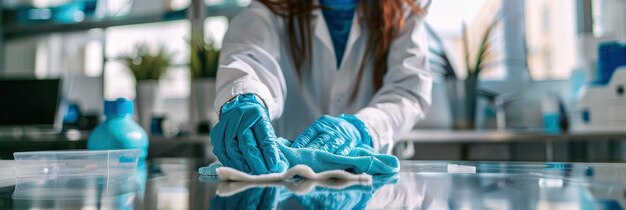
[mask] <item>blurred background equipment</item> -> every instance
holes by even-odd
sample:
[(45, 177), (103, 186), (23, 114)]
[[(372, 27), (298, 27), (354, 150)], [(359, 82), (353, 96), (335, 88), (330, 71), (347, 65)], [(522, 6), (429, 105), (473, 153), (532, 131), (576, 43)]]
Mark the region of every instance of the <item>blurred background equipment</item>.
[(626, 45), (615, 42), (604, 42), (598, 48), (598, 58), (597, 77), (594, 82), (586, 84), (580, 94), (579, 104), (580, 116), (579, 115), (580, 123), (578, 128), (577, 126), (578, 131), (606, 132), (617, 132), (626, 130), (626, 96), (625, 92), (626, 84)]
[(48, 79), (44, 80), (30, 79), (0, 79), (0, 127), (14, 127), (21, 126), (49, 130), (60, 131), (65, 107), (62, 105), (62, 83), (60, 79)]
[[(278, 194), (280, 187), (250, 189), (231, 197), (214, 197), (221, 184), (197, 175), (197, 168), (216, 161), (209, 133), (217, 118), (213, 104), (215, 81), (223, 39), (232, 19), (255, 0), (0, 0), (0, 209), (211, 209), (211, 205), (221, 201), (259, 201), (259, 193)], [(624, 209), (626, 185), (626, 104), (626, 0), (422, 0), (422, 5), (428, 5), (423, 29), (429, 40), (429, 61), (434, 79), (431, 109), (409, 134), (399, 139), (392, 151), (401, 161), (402, 172), (380, 187), (374, 179), (375, 191), (354, 189), (316, 189), (320, 203), (342, 204), (360, 201), (349, 196), (355, 195), (374, 207), (411, 209)], [(30, 169), (36, 173), (65, 171), (94, 172), (122, 163), (137, 162), (138, 158), (92, 154), (97, 151), (79, 152), (68, 161), (61, 150), (108, 149), (112, 148), (140, 148), (142, 158), (150, 159), (130, 174), (16, 178), (14, 169), (25, 164), (12, 161), (27, 155), (47, 162)], [(289, 208), (307, 200), (296, 198), (275, 203), (279, 208)], [(42, 158), (26, 151), (50, 151)], [(512, 163), (508, 161), (527, 161), (535, 163)]]

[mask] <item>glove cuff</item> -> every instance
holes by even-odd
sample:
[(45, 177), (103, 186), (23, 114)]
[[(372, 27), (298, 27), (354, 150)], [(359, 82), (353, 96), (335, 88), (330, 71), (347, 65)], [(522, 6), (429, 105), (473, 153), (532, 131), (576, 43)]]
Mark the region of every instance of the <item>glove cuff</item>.
[(250, 93), (251, 94), (244, 94), (238, 95), (223, 105), (221, 108), (220, 116), (224, 113), (244, 103), (255, 103), (261, 105), (269, 116), (269, 113), (266, 106), (260, 98), (254, 94)]
[(359, 132), (361, 136), (362, 143), (368, 145), (368, 146), (372, 146), (372, 141), (367, 127), (364, 122), (357, 118), (356, 116), (348, 114), (342, 114), (338, 117), (345, 120), (354, 126)]

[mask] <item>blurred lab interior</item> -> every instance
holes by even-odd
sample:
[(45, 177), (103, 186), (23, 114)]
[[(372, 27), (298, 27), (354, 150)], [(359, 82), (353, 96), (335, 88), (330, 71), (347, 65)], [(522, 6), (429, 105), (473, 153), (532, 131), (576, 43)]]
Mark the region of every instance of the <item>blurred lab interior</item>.
[[(514, 3), (500, 0), (485, 0), (460, 3), (454, 0), (432, 1), (424, 25), (428, 34), (430, 67), (434, 78), (431, 108), (410, 134), (403, 137), (394, 147), (394, 154), (402, 159), (427, 160), (560, 161), (622, 162), (626, 159), (626, 99), (624, 93), (626, 70), (626, 29), (623, 25), (625, 2), (618, 0), (527, 0)], [(217, 120), (212, 101), (215, 97), (215, 73), (222, 40), (231, 19), (248, 5), (251, 1), (137, 0), (6, 0), (1, 4), (0, 51), (0, 158), (10, 159), (19, 151), (74, 149), (86, 148), (86, 141), (92, 129), (104, 120), (104, 101), (124, 98), (134, 101), (136, 121), (149, 133), (149, 157), (211, 157), (209, 131)], [(152, 62), (137, 63), (137, 58), (152, 57)], [(142, 74), (141, 68), (152, 69)]]
[[(626, 0), (433, 0), (429, 5), (423, 26), (428, 36), (428, 56), (433, 79), (432, 104), (424, 119), (418, 122), (413, 130), (394, 145), (392, 154), (401, 160), (444, 161), (626, 162), (626, 12)], [(221, 45), (231, 19), (250, 4), (252, 0), (2, 0), (0, 6), (0, 160), (12, 160), (21, 152), (87, 149), (89, 136), (97, 131), (93, 129), (105, 120), (105, 113), (115, 111), (135, 114), (134, 119), (148, 135), (147, 155), (169, 171), (196, 170), (185, 161), (194, 160), (215, 161), (209, 133), (218, 120), (213, 103), (215, 96), (215, 80)], [(176, 177), (168, 177), (171, 191), (159, 196), (159, 204), (144, 203), (142, 207), (148, 209), (171, 205), (179, 209), (193, 208), (190, 203), (172, 204), (182, 199), (203, 196), (189, 194), (194, 189), (177, 186)]]

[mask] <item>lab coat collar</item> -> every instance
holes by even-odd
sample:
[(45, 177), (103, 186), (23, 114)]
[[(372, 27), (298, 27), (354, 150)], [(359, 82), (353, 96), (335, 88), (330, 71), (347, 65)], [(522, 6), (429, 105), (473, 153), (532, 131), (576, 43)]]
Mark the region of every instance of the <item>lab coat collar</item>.
[(344, 53), (343, 57), (344, 57), (341, 62), (340, 67), (344, 65), (342, 62), (346, 60), (345, 57), (349, 56), (349, 55), (352, 51), (353, 46), (354, 44), (358, 39), (361, 35), (361, 27), (360, 22), (361, 24), (360, 16), (357, 11), (356, 13), (355, 11), (352, 22), (351, 29), (346, 47)]
[[(312, 12), (312, 22), (315, 23), (313, 31), (315, 36), (324, 44), (328, 51), (332, 52), (332, 57), (335, 58), (335, 52), (328, 28), (322, 13), (321, 9), (317, 9)], [(360, 16), (357, 11), (353, 17), (351, 29), (346, 47), (344, 53), (342, 60), (346, 60), (345, 58), (349, 55), (354, 44), (360, 36), (362, 31), (361, 32), (360, 20)], [(340, 63), (339, 67), (343, 66), (343, 61), (335, 61), (336, 63)], [(319, 5), (319, 1), (315, 0), (313, 5)]]
[(328, 28), (322, 13), (320, 9), (315, 9), (312, 14), (312, 18), (316, 19), (311, 21), (315, 22), (314, 28), (315, 27), (313, 31), (314, 31), (315, 36), (322, 42), (327, 49), (329, 51), (333, 53), (334, 56), (334, 50), (332, 42)]

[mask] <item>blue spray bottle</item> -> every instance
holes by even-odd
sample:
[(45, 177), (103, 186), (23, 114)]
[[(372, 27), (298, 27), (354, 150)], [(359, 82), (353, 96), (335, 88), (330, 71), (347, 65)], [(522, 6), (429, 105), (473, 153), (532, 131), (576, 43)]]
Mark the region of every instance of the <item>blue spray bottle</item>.
[(139, 157), (142, 161), (147, 157), (148, 145), (149, 145), (148, 136), (144, 129), (135, 122), (132, 118), (134, 110), (133, 101), (122, 98), (120, 98), (114, 101), (106, 101), (104, 103), (106, 120), (95, 128), (92, 132), (87, 143), (87, 148), (91, 150), (131, 149), (139, 149), (142, 151)]

